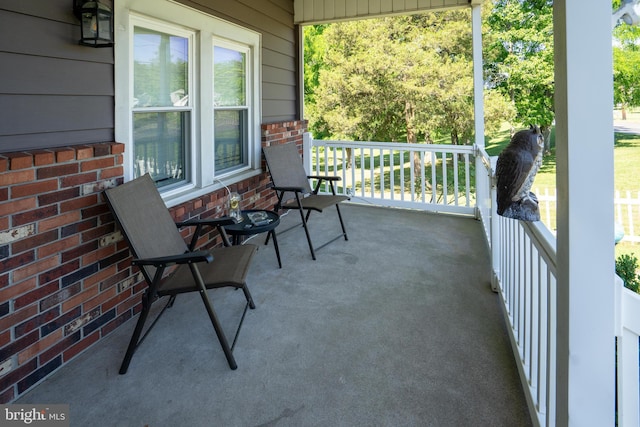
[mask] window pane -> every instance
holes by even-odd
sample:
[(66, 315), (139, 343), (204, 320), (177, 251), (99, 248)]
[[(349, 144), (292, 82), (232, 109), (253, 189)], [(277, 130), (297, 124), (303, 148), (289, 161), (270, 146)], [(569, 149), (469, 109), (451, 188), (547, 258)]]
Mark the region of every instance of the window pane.
[(189, 112), (182, 111), (180, 112), (159, 112), (145, 113), (139, 112), (133, 114), (133, 133), (135, 158), (134, 171), (135, 177), (150, 173), (157, 186), (161, 187), (187, 179), (188, 163), (187, 143), (189, 139)]
[(214, 106), (242, 106), (246, 105), (246, 54), (241, 52), (216, 46), (214, 48)]
[(134, 108), (151, 107), (184, 106), (188, 104), (188, 39), (139, 27), (134, 28)]
[(246, 110), (220, 110), (214, 112), (215, 140), (215, 169), (218, 174), (221, 171), (236, 167), (243, 166), (247, 163), (246, 146), (247, 148), (247, 114)]

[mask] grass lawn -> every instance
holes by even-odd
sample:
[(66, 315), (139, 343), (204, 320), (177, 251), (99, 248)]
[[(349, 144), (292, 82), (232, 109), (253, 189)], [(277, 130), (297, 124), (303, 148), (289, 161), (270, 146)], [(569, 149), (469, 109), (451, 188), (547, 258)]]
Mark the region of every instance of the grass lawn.
[[(630, 191), (637, 196), (640, 191), (640, 181), (638, 177), (640, 161), (640, 135), (614, 133), (614, 153), (615, 189), (624, 193)], [(542, 167), (536, 176), (533, 187), (539, 189), (555, 189), (556, 185), (555, 178), (556, 161), (555, 144), (555, 133), (552, 129), (551, 140), (551, 153), (544, 157)], [(510, 131), (507, 127), (486, 140), (486, 150), (489, 155), (497, 156), (508, 143), (510, 139)], [(640, 259), (640, 245), (623, 241), (616, 246), (616, 257), (624, 253), (633, 254)], [(628, 114), (627, 119), (640, 122), (640, 112), (633, 112)], [(594, 172), (593, 179), (597, 179), (597, 161), (594, 161)], [(635, 228), (640, 227), (638, 223)], [(555, 218), (555, 213), (551, 216)]]

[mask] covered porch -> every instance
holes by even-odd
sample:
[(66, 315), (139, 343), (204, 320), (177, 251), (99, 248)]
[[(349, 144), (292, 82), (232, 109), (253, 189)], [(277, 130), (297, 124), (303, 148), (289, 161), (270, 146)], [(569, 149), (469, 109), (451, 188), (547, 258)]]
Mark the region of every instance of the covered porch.
[[(134, 323), (129, 322), (26, 394), (17, 403), (68, 403), (72, 425), (151, 425), (299, 426), (308, 425), (432, 425), (523, 426), (532, 425), (497, 293), (491, 291), (491, 262), (481, 222), (473, 218), (351, 203), (343, 208), (350, 241), (338, 240), (318, 252), (318, 261), (311, 260), (302, 228), (278, 235), (284, 268), (278, 269), (273, 246), (263, 246), (264, 235), (250, 242), (261, 245), (248, 280), (258, 308), (248, 314), (234, 353), (239, 367), (230, 371), (197, 295), (183, 295), (164, 316), (135, 355), (128, 373), (122, 377), (117, 371)], [(233, 291), (220, 290), (211, 294), (223, 324), (231, 330), (239, 318), (243, 298)], [(338, 226), (333, 210), (311, 217), (311, 231), (319, 242)], [(295, 213), (282, 218), (281, 231), (298, 219)]]

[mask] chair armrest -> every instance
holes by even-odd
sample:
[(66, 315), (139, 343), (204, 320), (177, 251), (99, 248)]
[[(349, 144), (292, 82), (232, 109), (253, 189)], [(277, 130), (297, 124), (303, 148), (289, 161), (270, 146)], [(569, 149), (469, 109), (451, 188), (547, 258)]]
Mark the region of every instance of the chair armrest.
[(175, 264), (183, 264), (195, 262), (213, 262), (213, 256), (208, 251), (204, 251), (189, 252), (182, 254), (160, 257), (144, 259), (136, 259), (132, 260), (132, 265), (136, 265), (140, 266), (147, 265), (159, 267), (164, 267)]
[(300, 187), (274, 187), (276, 186), (272, 187), (274, 190), (279, 191), (288, 192), (286, 191), (295, 192), (303, 192), (305, 191), (304, 188)]
[(225, 225), (235, 224), (235, 221), (229, 217), (219, 217), (221, 218), (207, 219), (192, 219), (182, 222), (176, 223), (177, 227), (193, 226), (197, 227), (188, 246), (190, 251), (194, 251), (203, 228), (207, 226), (217, 227), (223, 241), (224, 246), (232, 246), (224, 229)]
[(306, 177), (310, 179), (315, 179), (331, 181), (341, 181), (341, 177), (339, 176), (326, 176), (312, 175)]

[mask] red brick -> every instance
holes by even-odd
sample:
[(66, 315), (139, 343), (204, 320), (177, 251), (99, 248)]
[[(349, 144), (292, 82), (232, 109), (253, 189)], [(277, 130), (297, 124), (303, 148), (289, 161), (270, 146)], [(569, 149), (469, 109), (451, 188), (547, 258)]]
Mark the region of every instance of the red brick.
[(58, 291), (59, 290), (59, 286), (58, 282), (51, 282), (50, 284), (40, 287), (34, 290), (15, 299), (14, 303), (14, 307), (19, 308), (29, 305), (50, 295)]
[(80, 192), (78, 187), (72, 187), (66, 189), (50, 193), (39, 195), (38, 198), (39, 206), (43, 207), (50, 204), (59, 203), (71, 199), (75, 198), (79, 196)]
[(0, 173), (0, 186), (7, 186), (22, 183), (30, 182), (35, 180), (35, 169), (26, 169), (24, 170), (10, 172)]
[(35, 248), (49, 243), (58, 240), (58, 234), (57, 230), (50, 230), (52, 231), (38, 233), (31, 237), (25, 238), (20, 240), (16, 242), (11, 245), (12, 253), (17, 254), (27, 250)]
[(93, 153), (94, 157), (98, 157), (107, 156), (111, 154), (111, 143), (99, 143), (91, 145), (93, 146), (94, 151)]
[(22, 253), (12, 257), (3, 259), (0, 262), (0, 273), (7, 272), (12, 270), (20, 266), (35, 261), (35, 254), (33, 250), (28, 252)]
[(17, 213), (12, 216), (12, 222), (13, 226), (17, 226), (26, 224), (52, 217), (58, 214), (58, 209), (57, 205), (51, 205), (20, 213)]
[(74, 186), (79, 186), (88, 183), (97, 181), (97, 171), (85, 173), (82, 174), (72, 175), (61, 178), (60, 182), (61, 184), (61, 188), (69, 187)]
[(101, 282), (107, 278), (116, 274), (117, 270), (116, 265), (112, 265), (107, 268), (103, 269), (99, 271), (95, 274), (85, 279), (85, 286), (87, 287), (92, 286)]
[[(128, 299), (126, 300), (121, 304), (117, 306), (117, 315), (124, 313), (139, 304), (141, 304), (141, 300), (140, 296), (136, 295), (135, 294), (132, 298), (130, 292), (127, 296)], [(125, 294), (128, 292), (126, 291), (121, 294)]]
[(120, 154), (124, 153), (125, 149), (125, 145), (121, 143), (112, 143), (111, 146), (111, 154)]
[(43, 259), (38, 260), (21, 268), (18, 268), (13, 271), (13, 281), (17, 283), (25, 279), (30, 277), (35, 276), (56, 266), (60, 263), (57, 256), (52, 256), (51, 257)]
[(6, 172), (8, 169), (8, 163), (9, 163), (7, 158), (3, 156), (0, 156), (0, 173)]
[(89, 160), (82, 162), (80, 166), (82, 172), (107, 168), (115, 166), (114, 157), (104, 157), (102, 158), (98, 158), (93, 160)]
[(13, 153), (7, 153), (3, 155), (9, 159), (9, 170), (16, 170), (30, 168), (33, 166), (33, 157), (31, 154), (23, 152), (17, 152)]
[(18, 363), (22, 364), (41, 353), (43, 351), (54, 345), (58, 341), (63, 338), (61, 329), (56, 331), (41, 339), (20, 353), (18, 355)]
[(94, 152), (93, 147), (89, 146), (78, 146), (77, 148), (76, 146), (76, 151), (77, 159), (80, 160), (86, 159), (94, 157)]
[(67, 300), (62, 303), (62, 311), (66, 312), (80, 306), (86, 302), (93, 298), (98, 294), (99, 290), (99, 286), (93, 286)]
[(107, 179), (115, 177), (123, 176), (123, 167), (121, 166), (115, 166), (117, 167), (102, 169), (100, 172), (100, 178), (103, 179)]
[[(58, 253), (63, 251), (64, 249), (77, 246), (80, 241), (80, 235), (74, 235), (54, 242), (48, 245), (41, 247), (37, 249), (38, 258), (44, 258), (50, 255)], [(64, 262), (64, 257), (62, 261)]]
[[(117, 288), (113, 287), (108, 290), (104, 292), (98, 293), (95, 297), (90, 299), (83, 304), (83, 311), (90, 311), (95, 308), (101, 305), (107, 301), (113, 299), (113, 300), (109, 302), (108, 308), (107, 305), (102, 307), (102, 312), (106, 312), (114, 306), (121, 301), (114, 301), (118, 298), (114, 298), (116, 295), (116, 289)], [(126, 299), (126, 297), (122, 300)]]
[(40, 180), (55, 177), (61, 177), (66, 175), (70, 175), (78, 173), (79, 169), (79, 165), (76, 163), (68, 163), (52, 166), (42, 167), (37, 169), (37, 178)]
[(0, 188), (0, 202), (3, 202), (8, 200), (9, 196), (9, 190), (7, 187), (4, 187)]
[(84, 339), (71, 347), (63, 353), (63, 359), (65, 363), (83, 351), (91, 345), (98, 341), (100, 334), (99, 330), (94, 331), (94, 332)]
[(43, 352), (39, 357), (40, 363), (44, 364), (60, 354), (71, 346), (75, 343), (79, 341), (81, 337), (81, 331), (77, 331), (77, 332), (70, 335), (65, 338), (61, 341), (56, 344), (49, 349)]
[(35, 166), (42, 166), (55, 163), (55, 155), (52, 151), (46, 150), (36, 151), (32, 152)]
[(16, 185), (11, 187), (11, 197), (14, 199), (38, 194), (47, 193), (58, 189), (58, 180), (56, 179), (37, 181), (33, 183), (20, 185)]
[(5, 330), (4, 332), (0, 333), (0, 347), (2, 347), (9, 343), (11, 340), (11, 334), (9, 330)]
[(115, 253), (115, 245), (110, 245), (105, 247), (104, 247), (90, 253), (86, 253), (82, 258), (82, 265), (88, 265), (101, 260), (110, 256)]
[(20, 323), (25, 320), (37, 314), (38, 312), (38, 305), (34, 304), (25, 308), (21, 310), (18, 310), (11, 314), (5, 317), (0, 319), (0, 331), (9, 329), (15, 325)]
[(14, 285), (4, 288), (0, 292), (0, 301), (8, 301), (33, 290), (37, 288), (37, 282), (35, 277), (20, 283), (16, 280)]
[(38, 227), (41, 232), (71, 224), (80, 220), (80, 211), (71, 211), (48, 219), (42, 220), (38, 223)]
[(4, 203), (0, 203), (0, 216), (10, 215), (16, 213), (36, 208), (37, 206), (37, 201), (35, 197), (30, 197), (32, 198), (21, 199)]
[(60, 212), (62, 213), (74, 210), (77, 210), (91, 206), (92, 206), (98, 203), (98, 198), (96, 194), (92, 194), (84, 197), (75, 198), (75, 199), (64, 202), (60, 204)]
[(75, 150), (69, 147), (67, 147), (63, 148), (55, 149), (56, 162), (61, 163), (62, 163), (70, 161), (75, 160)]
[(79, 269), (80, 268), (80, 264), (79, 260), (75, 260), (65, 264), (57, 266), (39, 275), (39, 284), (43, 285), (58, 279)]

